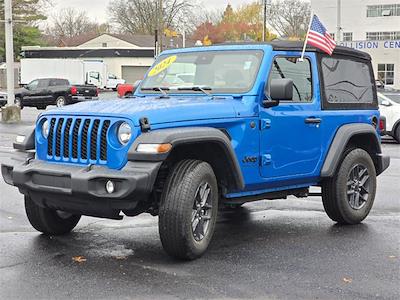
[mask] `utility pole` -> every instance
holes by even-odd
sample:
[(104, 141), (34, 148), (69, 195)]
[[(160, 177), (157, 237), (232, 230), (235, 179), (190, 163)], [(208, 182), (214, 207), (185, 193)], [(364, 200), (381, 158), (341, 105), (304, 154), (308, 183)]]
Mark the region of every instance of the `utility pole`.
[(12, 9), (12, 5), (11, 0), (4, 0), (5, 24), (5, 34), (6, 58), (7, 80), (7, 95), (8, 99), (7, 104), (10, 105), (14, 105), (14, 62), (13, 39), (13, 30)]
[(338, 44), (341, 40), (341, 0), (337, 0), (337, 28), (336, 37), (336, 41)]
[(158, 30), (159, 36), (158, 41), (159, 47), (158, 54), (160, 54), (163, 50), (163, 37), (164, 33), (163, 18), (163, 2), (162, 0), (158, 0)]
[(267, 15), (267, 0), (263, 0), (263, 27), (262, 36), (263, 34), (262, 41), (265, 42), (266, 40), (266, 31)]
[(15, 123), (21, 121), (21, 112), (20, 107), (16, 106), (14, 102), (15, 98), (14, 89), (14, 62), (13, 39), (13, 29), (12, 6), (12, 0), (4, 0), (4, 13), (5, 35), (5, 50), (6, 54), (7, 86), (7, 105), (1, 109), (1, 118), (3, 122), (10, 123)]
[(271, 0), (264, 0), (262, 1), (263, 11), (263, 30), (262, 35), (263, 33), (262, 41), (266, 42), (267, 26), (267, 7), (271, 5)]

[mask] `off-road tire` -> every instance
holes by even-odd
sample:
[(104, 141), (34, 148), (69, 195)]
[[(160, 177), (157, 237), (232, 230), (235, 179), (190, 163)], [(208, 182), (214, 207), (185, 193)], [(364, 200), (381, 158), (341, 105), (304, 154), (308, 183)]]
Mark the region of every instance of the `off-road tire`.
[[(161, 197), (161, 201), (159, 213), (159, 231), (160, 237), (164, 250), (172, 257), (185, 260), (193, 260), (203, 255), (208, 247), (214, 232), (218, 210), (218, 190), (217, 181), (212, 168), (208, 163), (197, 160), (183, 160), (176, 164), (168, 177)], [(195, 199), (200, 187), (205, 184), (209, 185), (210, 189), (207, 199), (211, 206), (208, 226), (203, 238), (197, 241), (193, 228), (193, 222), (194, 218), (193, 213), (195, 209)]]
[(34, 203), (30, 197), (25, 196), (25, 209), (28, 219), (30, 223), (36, 230), (41, 232), (47, 235), (63, 235), (71, 232), (78, 223), (81, 217), (80, 215), (70, 215), (65, 213), (61, 213), (51, 209), (41, 207)]
[[(334, 177), (325, 180), (322, 184), (322, 199), (324, 208), (328, 216), (334, 221), (340, 224), (357, 224), (363, 221), (367, 216), (372, 208), (376, 192), (376, 170), (371, 157), (365, 150), (357, 148), (346, 152), (343, 159), (340, 164)], [(352, 208), (348, 199), (348, 185), (350, 173), (358, 164), (364, 166), (368, 173), (369, 177), (369, 192), (365, 205), (358, 209)]]

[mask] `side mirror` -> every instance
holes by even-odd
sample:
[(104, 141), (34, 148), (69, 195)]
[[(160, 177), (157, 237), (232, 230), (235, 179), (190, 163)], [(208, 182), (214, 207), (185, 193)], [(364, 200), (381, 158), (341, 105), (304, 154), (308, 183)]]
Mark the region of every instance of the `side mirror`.
[(270, 98), (273, 100), (279, 100), (277, 101), (283, 100), (292, 101), (293, 99), (293, 79), (282, 78), (280, 79), (273, 79), (271, 80), (270, 89)]
[(380, 103), (384, 106), (391, 106), (391, 104), (388, 100), (384, 100)]
[(268, 108), (273, 107), (279, 105), (280, 100), (289, 100), (289, 101), (293, 100), (293, 80), (284, 78), (279, 79), (272, 79), (269, 88), (267, 84), (264, 91), (265, 99), (263, 102), (263, 107)]

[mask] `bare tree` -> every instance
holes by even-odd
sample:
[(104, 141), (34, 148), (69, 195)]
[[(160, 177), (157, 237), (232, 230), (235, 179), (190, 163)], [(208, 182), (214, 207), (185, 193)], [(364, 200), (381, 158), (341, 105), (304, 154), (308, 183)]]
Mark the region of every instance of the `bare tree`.
[(90, 20), (85, 11), (78, 11), (73, 8), (66, 8), (61, 10), (52, 17), (52, 21), (53, 25), (45, 30), (48, 34), (56, 38), (61, 38), (66, 37), (68, 38), (77, 36), (86, 33), (100, 33), (108, 30), (107, 24), (98, 24), (91, 21)]
[[(128, 33), (153, 34), (157, 28), (159, 12), (158, 5), (159, 0), (119, 0), (110, 2), (109, 7), (109, 14), (112, 22), (116, 24), (122, 32)], [(184, 0), (163, 0), (163, 28), (176, 28), (183, 22), (186, 20), (190, 20), (194, 14), (193, 10), (195, 7), (194, 1)]]
[(271, 4), (271, 9), (269, 19), (269, 23), (278, 34), (282, 36), (289, 37), (302, 38), (306, 34), (307, 28), (310, 18), (311, 10), (310, 3), (300, 0), (280, 0)]

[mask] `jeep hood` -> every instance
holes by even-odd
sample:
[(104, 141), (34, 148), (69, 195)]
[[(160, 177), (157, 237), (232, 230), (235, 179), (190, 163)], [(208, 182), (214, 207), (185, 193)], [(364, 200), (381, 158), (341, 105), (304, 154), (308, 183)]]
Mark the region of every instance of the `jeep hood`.
[(143, 117), (147, 117), (151, 124), (156, 124), (200, 120), (226, 118), (232, 118), (236, 116), (235, 105), (241, 102), (230, 97), (223, 98), (197, 97), (180, 97), (160, 98), (154, 97), (121, 99), (115, 100), (88, 101), (45, 112), (43, 115), (62, 115), (85, 116), (104, 116), (128, 118), (137, 126), (139, 126), (139, 119)]

